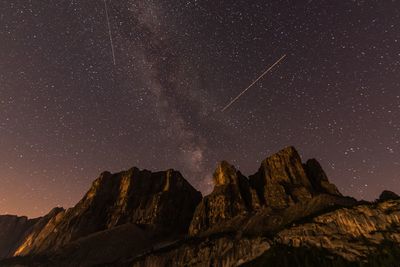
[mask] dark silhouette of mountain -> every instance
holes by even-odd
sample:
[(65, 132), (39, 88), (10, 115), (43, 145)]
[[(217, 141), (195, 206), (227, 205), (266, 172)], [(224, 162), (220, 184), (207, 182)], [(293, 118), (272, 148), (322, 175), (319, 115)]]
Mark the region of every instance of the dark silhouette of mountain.
[(335, 185), (331, 184), (318, 161), (314, 159), (303, 162), (294, 147), (288, 147), (265, 159), (256, 174), (246, 177), (226, 161), (219, 163), (214, 174), (214, 189), (211, 194), (204, 197), (187, 182), (179, 172), (172, 170), (153, 172), (136, 168), (114, 174), (103, 172), (78, 204), (67, 210), (56, 208), (44, 217), (30, 220), (25, 217), (0, 216), (0, 266), (240, 266), (263, 266), (274, 264), (285, 266), (395, 266), (399, 259), (400, 231), (400, 199), (394, 192), (384, 191), (376, 202), (359, 202), (352, 198), (343, 196)]

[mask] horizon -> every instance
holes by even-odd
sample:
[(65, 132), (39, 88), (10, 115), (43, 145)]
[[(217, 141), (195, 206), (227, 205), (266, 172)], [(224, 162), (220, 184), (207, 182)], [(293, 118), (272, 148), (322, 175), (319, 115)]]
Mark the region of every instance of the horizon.
[[(132, 166), (132, 167), (117, 171), (113, 172), (105, 170), (98, 174), (100, 175), (105, 172), (110, 172), (112, 175), (128, 171), (129, 170), (135, 168), (139, 169), (141, 171), (149, 171), (153, 173), (166, 171), (169, 170), (173, 170), (179, 172), (182, 176), (190, 185), (201, 193), (203, 198), (208, 195), (211, 194), (215, 186), (214, 178), (211, 178), (210, 182), (210, 186), (206, 192), (203, 192), (198, 188), (192, 184), (191, 184), (190, 180), (185, 177), (179, 170), (172, 168), (161, 170), (152, 170), (140, 168), (139, 166)], [(47, 214), (55, 208), (62, 208), (66, 210), (75, 206), (84, 196), (90, 189), (94, 181), (99, 178), (99, 176), (93, 180), (90, 185), (82, 195), (81, 197), (77, 199), (75, 204), (66, 207), (62, 206), (58, 206), (54, 207), (47, 211), (43, 211), (42, 215), (36, 216), (30, 216), (22, 214), (17, 214), (5, 213), (0, 215), (14, 215), (20, 217), (26, 217), (29, 219), (33, 219), (41, 217)], [(393, 191), (388, 189), (384, 189), (373, 199), (358, 199), (353, 196), (344, 194), (345, 197), (352, 197), (359, 201), (364, 201), (373, 202), (379, 199), (380, 194), (384, 191), (389, 191), (400, 194), (400, 192)], [(314, 158), (303, 159), (300, 152), (293, 146), (287, 146), (274, 153), (269, 155), (265, 158), (259, 161), (260, 163), (269, 157), (277, 153), (278, 153), (287, 148), (292, 147), (298, 152), (303, 164), (307, 160), (312, 159), (316, 159)], [(251, 175), (256, 174), (256, 172), (249, 174), (244, 174), (238, 167), (237, 169), (235, 165), (236, 170), (241, 172), (248, 180)], [(216, 163), (216, 167), (222, 162), (226, 160), (221, 160)], [(334, 184), (330, 178), (328, 177), (329, 181)], [(342, 191), (339, 187), (339, 191), (342, 192)]]

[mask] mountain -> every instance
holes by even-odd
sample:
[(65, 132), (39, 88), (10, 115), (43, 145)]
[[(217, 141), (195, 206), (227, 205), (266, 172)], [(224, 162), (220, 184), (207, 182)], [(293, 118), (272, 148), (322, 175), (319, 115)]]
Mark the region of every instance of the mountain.
[(382, 193), (379, 200), (370, 203), (343, 196), (334, 184), (330, 183), (318, 160), (311, 159), (303, 163), (299, 154), (293, 147), (287, 147), (262, 161), (261, 166), (255, 174), (247, 177), (225, 160), (219, 163), (213, 176), (214, 188), (210, 194), (204, 197), (184, 179), (179, 172), (172, 170), (153, 172), (136, 168), (114, 174), (103, 172), (82, 199), (73, 207), (67, 210), (60, 208), (53, 209), (49, 214), (41, 218), (30, 220), (25, 217), (0, 216), (1, 237), (0, 242), (0, 266), (240, 266), (267, 266), (274, 264), (285, 266), (395, 266), (400, 258), (400, 198), (394, 193), (386, 190)]
[(27, 234), (32, 227), (38, 220), (30, 220), (26, 217), (21, 217), (9, 215), (5, 215), (0, 217), (0, 257), (4, 258), (8, 256), (13, 255), (13, 251), (15, 250), (17, 245), (20, 240), (25, 238)]
[(276, 210), (283, 210), (309, 202), (314, 197), (326, 194), (332, 198), (342, 199), (341, 195), (335, 186), (329, 183), (324, 172), (316, 160), (309, 160), (306, 164), (302, 164), (300, 157), (296, 150), (291, 146), (265, 159), (262, 163), (257, 173), (247, 178), (228, 163), (223, 161), (218, 166), (214, 176), (215, 187), (212, 193), (204, 198), (197, 208), (192, 222), (190, 228), (190, 234), (194, 235), (199, 233), (214, 226), (218, 226), (230, 219), (235, 218), (241, 215), (259, 211), (269, 214)]

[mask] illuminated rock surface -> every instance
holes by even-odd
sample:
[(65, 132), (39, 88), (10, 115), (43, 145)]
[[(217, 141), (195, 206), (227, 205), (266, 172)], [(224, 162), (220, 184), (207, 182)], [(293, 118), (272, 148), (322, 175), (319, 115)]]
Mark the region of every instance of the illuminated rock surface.
[(1, 266), (236, 266), (240, 265), (251, 266), (279, 265), (283, 267), (307, 262), (309, 266), (391, 266), (400, 255), (400, 251), (395, 249), (400, 246), (400, 200), (394, 192), (384, 191), (377, 203), (359, 202), (352, 198), (342, 196), (335, 185), (331, 184), (319, 163), (314, 158), (303, 163), (294, 147), (288, 147), (265, 159), (256, 174), (246, 177), (226, 161), (219, 163), (214, 174), (214, 191), (203, 198), (177, 171), (152, 172), (135, 168), (115, 174), (103, 172), (79, 203), (74, 207), (67, 210), (56, 208), (43, 218), (29, 220), (24, 217), (0, 216), (1, 237), (0, 246)]

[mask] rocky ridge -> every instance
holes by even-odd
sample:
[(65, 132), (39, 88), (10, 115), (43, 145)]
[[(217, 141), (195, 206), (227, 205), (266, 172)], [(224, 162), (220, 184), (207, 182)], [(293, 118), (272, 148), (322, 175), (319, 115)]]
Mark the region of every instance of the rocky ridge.
[(25, 238), (25, 237), (29, 231), (37, 221), (39, 219), (30, 220), (26, 217), (21, 217), (9, 215), (0, 216), (0, 258), (9, 257), (7, 256), (13, 255), (13, 251), (16, 249), (17, 245), (20, 240)]
[(326, 175), (318, 162), (314, 159), (310, 160), (303, 164), (297, 151), (292, 147), (288, 147), (269, 157), (262, 162), (258, 172), (248, 178), (244, 176), (231, 165), (224, 161), (219, 164), (216, 171), (213, 176), (215, 185), (213, 192), (209, 195), (204, 197), (201, 203), (197, 208), (192, 221), (189, 232), (192, 236), (198, 234), (222, 222), (235, 217), (239, 215), (268, 209), (270, 214), (273, 210), (282, 210), (290, 207), (298, 203), (304, 203), (310, 200), (317, 195), (325, 194), (340, 197), (341, 195), (335, 185), (329, 183)]
[[(103, 172), (76, 207), (66, 210), (59, 208), (53, 210), (45, 217), (33, 220), (0, 217), (0, 226), (17, 229), (10, 235), (8, 231), (0, 243), (2, 258), (13, 257), (0, 261), (0, 266), (207, 266), (237, 266), (243, 264), (250, 266), (259, 266), (263, 259), (281, 264), (273, 251), (286, 251), (281, 247), (308, 251), (323, 250), (328, 259), (338, 259), (347, 266), (359, 262), (366, 262), (370, 253), (378, 253), (380, 245), (388, 243), (400, 245), (400, 200), (394, 192), (384, 191), (376, 203), (358, 202), (352, 198), (342, 196), (336, 186), (331, 184), (318, 161), (312, 158), (303, 163), (297, 151), (292, 147), (288, 147), (263, 160), (256, 174), (247, 177), (226, 161), (219, 163), (213, 177), (215, 190), (204, 198), (176, 171), (152, 172), (135, 168), (115, 174)], [(291, 252), (285, 257), (305, 255)], [(382, 264), (364, 266), (390, 266)]]
[(99, 178), (94, 181), (92, 186), (80, 202), (74, 207), (65, 211), (61, 209), (54, 210), (48, 215), (50, 219), (44, 225), (37, 225), (30, 234), (15, 251), (14, 256), (33, 254), (57, 249), (71, 242), (97, 232), (103, 231), (127, 223), (133, 223), (155, 234), (185, 234), (190, 223), (193, 211), (201, 199), (201, 194), (190, 185), (177, 171), (171, 170), (153, 173), (149, 171), (134, 168), (127, 171), (115, 174), (107, 172), (102, 173)]
[(275, 240), (278, 243), (295, 247), (315, 247), (327, 249), (333, 253), (351, 261), (355, 261), (361, 258), (365, 258), (370, 254), (379, 250), (379, 246), (384, 242), (392, 242), (396, 244), (400, 244), (400, 201), (390, 200), (370, 205), (360, 205), (350, 208), (344, 208), (315, 217), (309, 222), (297, 226), (293, 226), (280, 232), (276, 235)]

